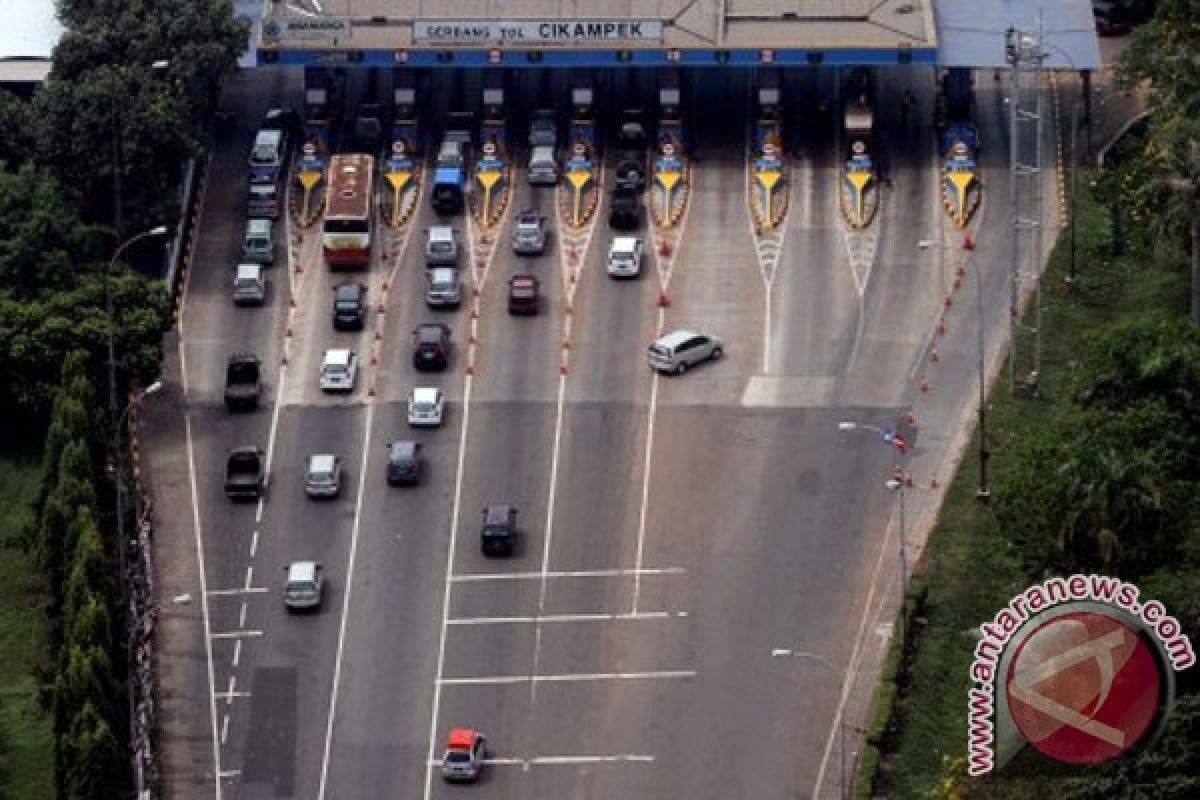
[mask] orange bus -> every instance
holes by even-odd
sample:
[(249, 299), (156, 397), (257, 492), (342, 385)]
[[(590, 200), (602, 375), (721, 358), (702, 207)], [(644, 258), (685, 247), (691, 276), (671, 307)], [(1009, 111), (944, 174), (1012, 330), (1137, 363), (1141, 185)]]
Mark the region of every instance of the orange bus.
[(366, 267), (370, 259), (374, 218), (373, 197), (374, 157), (366, 154), (338, 154), (332, 156), (328, 170), (325, 211), (322, 233), (322, 241), (325, 260), (330, 267)]

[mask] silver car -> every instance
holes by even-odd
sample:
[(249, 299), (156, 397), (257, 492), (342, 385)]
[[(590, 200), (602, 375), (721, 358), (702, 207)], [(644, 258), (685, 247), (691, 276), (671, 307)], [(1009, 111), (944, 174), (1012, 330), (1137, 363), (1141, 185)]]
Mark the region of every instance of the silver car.
[(709, 359), (716, 360), (723, 355), (723, 344), (718, 338), (709, 335), (686, 330), (680, 330), (664, 335), (648, 347), (648, 361), (651, 368), (661, 372), (680, 374), (686, 372), (688, 368)]
[(344, 391), (348, 392), (353, 391), (356, 382), (358, 361), (355, 352), (347, 349), (330, 349), (325, 352), (320, 375), (320, 388), (326, 392)]
[(426, 296), (427, 304), (431, 307), (456, 307), (460, 305), (462, 296), (461, 285), (458, 270), (450, 267), (438, 267), (427, 270), (428, 284)]
[(284, 604), (289, 611), (311, 610), (319, 608), (323, 596), (324, 578), (322, 566), (315, 561), (296, 561), (284, 568), (287, 574), (284, 595)]
[(305, 478), (305, 491), (308, 497), (315, 499), (335, 498), (340, 494), (342, 470), (342, 463), (340, 457), (330, 454), (309, 455)]
[(513, 252), (519, 255), (540, 255), (545, 251), (547, 237), (544, 216), (530, 208), (517, 214), (512, 240)]

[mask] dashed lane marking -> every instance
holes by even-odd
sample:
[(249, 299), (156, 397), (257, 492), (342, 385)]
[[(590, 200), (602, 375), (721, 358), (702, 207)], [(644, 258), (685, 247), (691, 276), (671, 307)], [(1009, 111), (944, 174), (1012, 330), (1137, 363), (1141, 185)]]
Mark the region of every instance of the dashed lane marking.
[(245, 637), (259, 637), (263, 636), (263, 630), (239, 630), (235, 631), (210, 633), (210, 638), (215, 639), (233, 639)]
[(689, 612), (681, 611), (674, 612), (662, 611), (655, 612), (574, 614), (541, 615), (498, 617), (470, 617), (449, 619), (446, 624), (463, 626), (469, 625), (516, 624), (547, 623), (602, 621), (643, 620), (656, 620), (687, 617)]
[(668, 567), (666, 568), (643, 568), (639, 569), (625, 568), (572, 571), (496, 573), (465, 573), (452, 576), (450, 580), (454, 583), (471, 582), (541, 579), (543, 577), (554, 579), (569, 578), (596, 578), (670, 575), (686, 575), (686, 569), (681, 567)]
[(612, 673), (585, 673), (546, 675), (506, 675), (473, 677), (443, 678), (439, 680), (439, 685), (502, 685), (521, 684), (529, 682), (538, 683), (563, 683), (586, 682), (689, 679), (694, 678), (698, 673), (694, 670), (654, 670), (652, 671)]
[(267, 587), (256, 587), (248, 586), (242, 588), (226, 589), (208, 590), (207, 594), (210, 596), (237, 596), (247, 594), (267, 593), (271, 590)]
[[(573, 756), (567, 755), (524, 758), (510, 757), (496, 757), (484, 759), (483, 763), (488, 766), (519, 766), (527, 769), (533, 766), (588, 765), (614, 763), (652, 763), (656, 761), (656, 757), (648, 754), (613, 754), (611, 755), (591, 755)], [(441, 764), (440, 760), (432, 760), (426, 765), (430, 768), (440, 768)]]

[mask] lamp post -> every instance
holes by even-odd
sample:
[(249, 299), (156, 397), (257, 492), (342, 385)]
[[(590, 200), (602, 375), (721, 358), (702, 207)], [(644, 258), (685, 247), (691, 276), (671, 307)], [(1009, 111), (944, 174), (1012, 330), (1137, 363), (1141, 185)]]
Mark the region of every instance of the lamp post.
[[(986, 408), (985, 344), (983, 292), (982, 277), (977, 263), (971, 254), (976, 249), (973, 241), (969, 236), (964, 238), (961, 248), (964, 255), (963, 261), (971, 267), (975, 278), (978, 333), (977, 342), (978, 402), (979, 438), (978, 456), (979, 466), (979, 482), (975, 497), (983, 503), (990, 499), (990, 487), (987, 476), (987, 464), (990, 454), (987, 443)], [(918, 247), (923, 250), (935, 248), (943, 252), (948, 246), (932, 240), (919, 240)]]
[[(837, 667), (828, 659), (818, 654), (806, 651), (800, 651), (787, 648), (774, 648), (771, 652), (772, 658), (794, 658), (814, 661), (826, 669), (837, 679), (844, 684), (846, 677), (846, 671)], [(839, 796), (842, 800), (846, 800), (847, 795), (845, 733), (845, 719), (838, 710), (836, 720), (839, 731)], [(820, 800), (814, 796), (813, 800)]]
[[(122, 187), (122, 172), (121, 127), (120, 105), (124, 98), (118, 96), (117, 77), (114, 77), (113, 91), (110, 108), (112, 137), (114, 237), (119, 241), (123, 235), (124, 229)], [(148, 67), (154, 71), (165, 70), (171, 63), (165, 59), (160, 59), (152, 62)], [(122, 69), (119, 65), (114, 72), (115, 76), (122, 76)]]
[(903, 438), (897, 440), (897, 434), (874, 425), (852, 421), (839, 421), (838, 431), (855, 431), (862, 430), (878, 434), (883, 442), (894, 448), (893, 468), (892, 475), (885, 484), (889, 490), (898, 492), (899, 508), (900, 545), (899, 554), (901, 579), (899, 583), (900, 593), (900, 636), (903, 643), (905, 634), (905, 603), (907, 583), (907, 548), (905, 494), (904, 490), (905, 482), (902, 477), (902, 471), (898, 462), (899, 456), (905, 449)]

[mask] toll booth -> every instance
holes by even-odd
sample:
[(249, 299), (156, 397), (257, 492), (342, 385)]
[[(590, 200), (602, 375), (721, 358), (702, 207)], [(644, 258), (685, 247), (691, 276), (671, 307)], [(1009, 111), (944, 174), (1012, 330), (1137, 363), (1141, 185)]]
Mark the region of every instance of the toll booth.
[(411, 70), (396, 67), (393, 71), (392, 107), (392, 119), (386, 152), (381, 164), (385, 187), (380, 197), (382, 218), (392, 227), (400, 227), (408, 221), (416, 207), (421, 179), (420, 161), (421, 147), (420, 129), (418, 123), (418, 105), (416, 80)]
[(511, 183), (510, 178), (511, 164), (508, 155), (504, 71), (496, 69), (484, 71), (481, 101), (482, 119), (480, 129), (480, 145), (479, 156), (474, 169), (474, 179), (478, 190), (475, 194), (471, 210), (482, 225), (489, 226), (498, 222), (507, 206)]
[(566, 146), (567, 151), (563, 174), (568, 191), (560, 194), (562, 217), (571, 228), (582, 228), (591, 220), (599, 201), (599, 188), (596, 180), (599, 158), (595, 119), (595, 101), (594, 88), (590, 76), (583, 72), (572, 76), (570, 88), (570, 119)]
[(760, 234), (772, 230), (781, 223), (786, 212), (788, 200), (785, 140), (783, 125), (783, 91), (780, 70), (773, 68), (763, 68), (757, 74), (755, 127), (749, 158), (754, 187), (751, 193), (751, 204), (756, 230)]
[(952, 68), (943, 73), (940, 91), (935, 102), (935, 122), (939, 139), (939, 151), (943, 157), (941, 189), (943, 207), (956, 228), (965, 228), (980, 205), (982, 189), (978, 176), (977, 162), (980, 143), (978, 129), (974, 121), (974, 96), (970, 69)]
[(684, 101), (680, 74), (677, 69), (667, 69), (660, 73), (657, 96), (658, 104), (658, 126), (655, 141), (650, 206), (653, 219), (660, 228), (672, 228), (682, 216), (689, 196), (689, 176), (683, 108)]
[(353, 148), (355, 152), (377, 155), (384, 146), (385, 124), (385, 110), (381, 100), (381, 95), (379, 86), (381, 70), (372, 68), (367, 70), (367, 83), (363, 98), (355, 115), (353, 127)]
[(847, 150), (844, 163), (840, 206), (848, 225), (855, 230), (865, 229), (872, 223), (878, 208), (878, 181), (877, 166), (873, 152), (874, 88), (870, 73), (865, 69), (856, 69), (851, 74), (844, 88), (843, 129)]
[(330, 157), (337, 149), (337, 126), (342, 105), (344, 77), (341, 73), (321, 67), (306, 67), (304, 74), (304, 119), (300, 145), (297, 149), (292, 172), (293, 189), (290, 199), (290, 211), (300, 227), (309, 227), (319, 218), (324, 208), (326, 172)]

